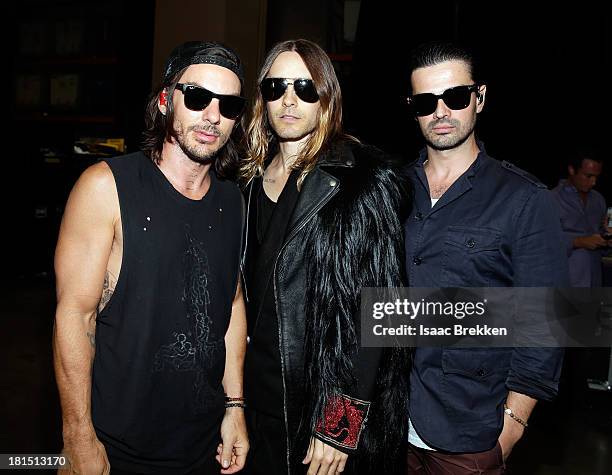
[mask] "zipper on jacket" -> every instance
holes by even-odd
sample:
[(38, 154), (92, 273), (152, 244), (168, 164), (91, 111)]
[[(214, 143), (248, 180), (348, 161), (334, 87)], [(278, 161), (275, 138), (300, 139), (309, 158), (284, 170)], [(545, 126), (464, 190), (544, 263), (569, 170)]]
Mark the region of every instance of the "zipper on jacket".
[(286, 434), (286, 449), (287, 473), (291, 475), (289, 434), (288, 425), (287, 400), (286, 392), (285, 367), (282, 346), (281, 316), (279, 310), (277, 293), (276, 278), (277, 266), (279, 258), (286, 247), (292, 239), (306, 224), (336, 193), (339, 187), (336, 186), (329, 195), (324, 198), (316, 208), (312, 210), (310, 214), (292, 231), (278, 253), (274, 264), (273, 279), (275, 306), (277, 314), (278, 324), (279, 347), (279, 351), (281, 362), (281, 372), (283, 387), (283, 409)]
[(247, 203), (246, 214), (245, 218), (244, 243), (244, 247), (241, 258), (240, 263), (240, 269), (241, 269), (243, 289), (246, 302), (249, 302), (248, 292), (246, 282), (246, 277), (244, 273), (244, 268), (248, 243), (249, 231), (249, 221), (250, 209), (252, 194), (253, 182), (251, 182), (249, 186), (249, 191)]

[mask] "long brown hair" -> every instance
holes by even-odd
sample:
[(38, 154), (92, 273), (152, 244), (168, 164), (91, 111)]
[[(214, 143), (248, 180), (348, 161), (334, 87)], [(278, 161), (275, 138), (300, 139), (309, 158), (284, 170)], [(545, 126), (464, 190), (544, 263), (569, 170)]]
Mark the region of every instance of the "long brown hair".
[(319, 153), (327, 149), (335, 138), (352, 138), (342, 132), (342, 100), (340, 86), (331, 61), (323, 49), (313, 42), (303, 39), (279, 42), (270, 51), (266, 57), (258, 78), (252, 106), (252, 116), (246, 130), (247, 153), (240, 170), (240, 176), (246, 183), (254, 177), (263, 175), (264, 162), (277, 142), (274, 132), (269, 125), (266, 104), (262, 97), (259, 86), (266, 77), (279, 54), (290, 51), (298, 53), (310, 72), (318, 94), (320, 104), (318, 126), (309, 137), (301, 153), (293, 164), (293, 168), (302, 170), (297, 184), (300, 186), (306, 176), (315, 166)]

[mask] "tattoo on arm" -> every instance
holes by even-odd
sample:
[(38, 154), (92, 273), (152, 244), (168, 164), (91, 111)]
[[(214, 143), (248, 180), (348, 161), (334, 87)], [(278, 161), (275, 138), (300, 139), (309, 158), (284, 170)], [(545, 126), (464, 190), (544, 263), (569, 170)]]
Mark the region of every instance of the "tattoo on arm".
[(93, 349), (95, 349), (95, 331), (93, 332), (89, 332), (88, 330), (87, 335), (90, 341), (90, 343)]
[(116, 279), (113, 278), (112, 274), (108, 271), (106, 271), (105, 277), (103, 285), (103, 289), (102, 294), (98, 308), (98, 313), (103, 309), (111, 298), (114, 292), (116, 283)]

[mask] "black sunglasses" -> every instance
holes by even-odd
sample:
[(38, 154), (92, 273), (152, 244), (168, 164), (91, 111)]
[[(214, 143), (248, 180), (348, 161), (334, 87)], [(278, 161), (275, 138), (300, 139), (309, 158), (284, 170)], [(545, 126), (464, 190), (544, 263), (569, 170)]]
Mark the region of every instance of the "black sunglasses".
[(233, 120), (240, 116), (244, 109), (246, 103), (245, 98), (234, 95), (227, 95), (217, 94), (202, 87), (190, 84), (177, 83), (175, 88), (183, 92), (185, 105), (189, 110), (196, 111), (201, 111), (205, 109), (215, 97), (219, 102), (219, 110), (221, 114), (228, 119)]
[(430, 115), (436, 110), (439, 98), (443, 100), (447, 107), (453, 110), (461, 110), (466, 108), (471, 102), (471, 94), (478, 91), (478, 84), (466, 85), (458, 86), (445, 90), (442, 94), (438, 95), (431, 93), (426, 93), (418, 94), (408, 97), (408, 103), (411, 107), (415, 115), (420, 116)]
[(314, 103), (318, 101), (319, 97), (316, 88), (312, 79), (296, 78), (298, 79), (280, 78), (266, 78), (261, 82), (260, 87), (261, 93), (264, 100), (269, 102), (277, 100), (282, 97), (289, 85), (293, 85), (296, 95), (303, 101), (309, 103)]

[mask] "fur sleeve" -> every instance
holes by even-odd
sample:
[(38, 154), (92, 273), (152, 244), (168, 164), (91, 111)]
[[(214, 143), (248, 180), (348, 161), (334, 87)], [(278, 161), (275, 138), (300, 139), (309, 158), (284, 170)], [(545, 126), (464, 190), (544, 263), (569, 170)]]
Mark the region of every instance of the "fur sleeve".
[[(303, 428), (311, 433), (325, 434), (325, 421), (330, 421), (330, 410), (334, 418), (343, 417), (335, 410), (339, 407), (360, 408), (365, 416), (359, 420), (360, 428), (358, 434), (351, 430), (351, 419), (346, 417), (339, 421), (349, 429), (345, 434), (352, 434), (352, 441), (359, 440), (364, 429), (370, 404), (374, 401), (374, 412), (393, 402), (384, 400), (392, 397), (383, 386), (388, 377), (381, 373), (392, 369), (384, 360), (392, 360), (391, 355), (378, 354), (380, 358), (374, 365), (376, 375), (372, 382), (367, 401), (360, 400), (360, 404), (338, 404), (356, 394), (360, 383), (356, 368), (362, 366), (355, 363), (359, 357), (360, 291), (362, 287), (398, 287), (404, 285), (403, 238), (403, 220), (409, 205), (409, 187), (379, 151), (363, 148), (355, 154), (356, 164), (354, 168), (332, 171), (340, 180), (340, 191), (315, 217), (308, 236), (308, 276), (306, 292), (306, 337), (305, 341), (306, 405), (303, 420)], [(347, 448), (325, 438), (326, 442), (342, 450)], [(365, 441), (366, 450), (374, 450), (373, 442)], [(403, 372), (408, 373), (408, 367), (404, 367)]]

